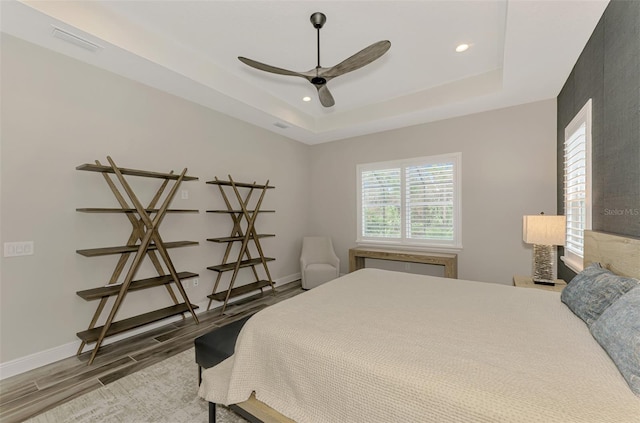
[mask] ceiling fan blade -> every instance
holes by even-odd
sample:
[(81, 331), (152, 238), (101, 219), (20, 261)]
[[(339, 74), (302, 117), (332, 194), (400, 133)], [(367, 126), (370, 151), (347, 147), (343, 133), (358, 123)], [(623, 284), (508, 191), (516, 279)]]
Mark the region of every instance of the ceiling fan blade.
[(332, 107), (335, 103), (334, 99), (328, 88), (325, 84), (321, 85), (316, 85), (314, 84), (316, 87), (318, 91), (319, 97), (321, 104), (325, 107)]
[(259, 62), (243, 57), (238, 57), (239, 60), (245, 64), (256, 69), (272, 73), (283, 75), (303, 77), (303, 78), (307, 79), (307, 77), (300, 73), (276, 67)]
[(322, 73), (322, 76), (326, 78), (333, 78), (358, 69), (376, 60), (388, 51), (391, 45), (390, 41), (384, 40), (375, 43), (354, 54), (340, 63), (330, 68), (326, 71)]

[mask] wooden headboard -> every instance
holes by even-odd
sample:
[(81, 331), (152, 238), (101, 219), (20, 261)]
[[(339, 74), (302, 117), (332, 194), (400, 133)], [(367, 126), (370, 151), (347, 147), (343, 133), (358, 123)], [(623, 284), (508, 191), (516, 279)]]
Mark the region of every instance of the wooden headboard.
[(616, 274), (629, 277), (640, 278), (640, 239), (636, 238), (588, 230), (584, 232), (585, 239), (584, 242), (584, 267), (596, 261)]

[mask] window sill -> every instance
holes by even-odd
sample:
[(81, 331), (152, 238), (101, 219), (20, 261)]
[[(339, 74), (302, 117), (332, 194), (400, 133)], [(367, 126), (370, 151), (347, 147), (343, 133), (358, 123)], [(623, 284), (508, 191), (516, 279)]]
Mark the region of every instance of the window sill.
[(562, 256), (561, 259), (567, 267), (576, 273), (580, 273), (583, 269), (584, 268), (583, 263), (578, 260), (570, 258), (566, 256)]
[(402, 251), (432, 252), (437, 253), (458, 253), (463, 250), (462, 245), (454, 247), (449, 246), (435, 245), (404, 244), (392, 242), (379, 242), (356, 240), (356, 244), (358, 247), (379, 248), (384, 248)]

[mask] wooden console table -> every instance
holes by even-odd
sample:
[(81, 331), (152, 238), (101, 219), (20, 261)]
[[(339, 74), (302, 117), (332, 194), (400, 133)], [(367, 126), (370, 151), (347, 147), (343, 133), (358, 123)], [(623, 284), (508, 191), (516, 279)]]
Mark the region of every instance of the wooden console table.
[(444, 266), (444, 276), (448, 278), (457, 278), (457, 254), (438, 253), (411, 251), (401, 251), (389, 249), (371, 248), (358, 247), (349, 249), (349, 273), (365, 267), (365, 258), (397, 261), (406, 262), (419, 263)]

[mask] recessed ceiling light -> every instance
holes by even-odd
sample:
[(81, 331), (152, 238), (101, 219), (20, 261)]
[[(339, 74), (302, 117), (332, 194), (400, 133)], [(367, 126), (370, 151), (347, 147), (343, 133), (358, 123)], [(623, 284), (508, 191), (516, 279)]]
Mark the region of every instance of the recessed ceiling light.
[(301, 99), (305, 102), (309, 102), (311, 101), (311, 97), (307, 96), (306, 96)]
[(456, 47), (455, 51), (460, 53), (466, 51), (469, 47), (469, 45), (467, 44), (461, 44)]

